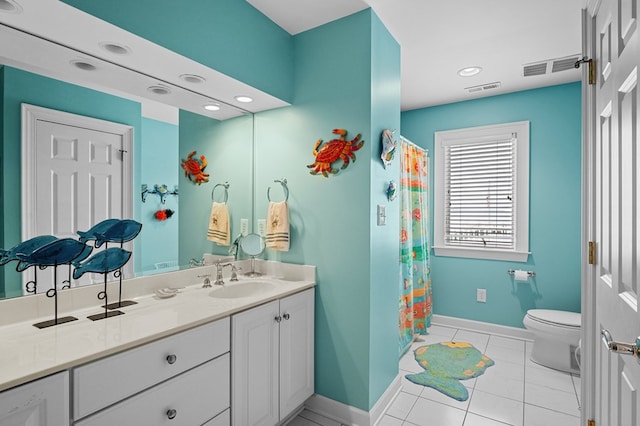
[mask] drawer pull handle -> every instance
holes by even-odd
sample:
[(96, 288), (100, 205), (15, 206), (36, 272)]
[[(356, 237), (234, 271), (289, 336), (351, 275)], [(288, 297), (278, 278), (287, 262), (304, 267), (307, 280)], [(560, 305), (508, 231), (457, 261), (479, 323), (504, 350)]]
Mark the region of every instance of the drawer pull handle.
[(177, 410), (173, 409), (170, 409), (166, 412), (168, 419), (172, 420), (173, 419), (177, 416)]
[(283, 316), (283, 317), (285, 320), (289, 320), (290, 319), (290, 315), (289, 313), (285, 313)]
[(168, 364), (174, 364), (177, 360), (177, 356), (175, 354), (171, 354), (166, 357)]
[(278, 315), (279, 316), (277, 316), (274, 318), (277, 323), (280, 323), (282, 321), (282, 317)]

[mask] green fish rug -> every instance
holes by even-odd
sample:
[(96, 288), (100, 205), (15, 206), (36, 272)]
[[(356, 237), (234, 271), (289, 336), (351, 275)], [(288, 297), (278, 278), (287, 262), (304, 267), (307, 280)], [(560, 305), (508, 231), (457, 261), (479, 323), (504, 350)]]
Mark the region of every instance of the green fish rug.
[(419, 347), (414, 351), (415, 359), (425, 370), (424, 372), (406, 375), (407, 379), (416, 384), (433, 388), (448, 396), (460, 401), (468, 400), (468, 390), (459, 381), (476, 377), (484, 373), (487, 368), (495, 364), (493, 360), (484, 355), (470, 343), (460, 342), (442, 342)]

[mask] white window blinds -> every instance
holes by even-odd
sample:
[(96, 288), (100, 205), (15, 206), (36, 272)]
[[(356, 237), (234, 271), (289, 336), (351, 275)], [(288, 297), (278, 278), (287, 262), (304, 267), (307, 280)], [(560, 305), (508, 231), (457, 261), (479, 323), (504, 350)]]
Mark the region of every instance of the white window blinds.
[(514, 132), (511, 137), (502, 137), (488, 140), (457, 142), (444, 145), (445, 223), (444, 243), (448, 246), (488, 248), (512, 250), (515, 248), (516, 223), (515, 218), (515, 196), (516, 156), (517, 136)]

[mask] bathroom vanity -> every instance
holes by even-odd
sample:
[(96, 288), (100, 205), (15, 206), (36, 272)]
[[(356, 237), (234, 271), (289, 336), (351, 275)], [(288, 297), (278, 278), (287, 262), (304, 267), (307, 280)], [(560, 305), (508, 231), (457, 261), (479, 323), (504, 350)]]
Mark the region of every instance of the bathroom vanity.
[[(202, 268), (151, 277), (139, 283), (137, 304), (123, 309), (125, 315), (94, 322), (85, 318), (97, 307), (71, 311), (80, 320), (40, 330), (30, 325), (38, 319), (0, 326), (0, 341), (3, 349), (0, 356), (0, 424), (61, 426), (162, 425), (276, 425), (295, 412), (313, 392), (314, 291), (315, 267), (262, 262), (260, 266), (275, 273), (264, 278), (248, 279), (215, 288), (203, 288), (201, 283), (184, 287), (174, 297), (163, 299), (154, 295), (153, 291), (167, 286), (167, 278), (172, 278), (175, 285), (180, 282), (193, 283)], [(12, 310), (8, 300), (0, 303)]]

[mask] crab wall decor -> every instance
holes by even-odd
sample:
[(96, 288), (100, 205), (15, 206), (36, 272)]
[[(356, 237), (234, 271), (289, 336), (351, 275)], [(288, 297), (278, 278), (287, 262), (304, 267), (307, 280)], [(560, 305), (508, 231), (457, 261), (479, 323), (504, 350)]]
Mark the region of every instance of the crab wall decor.
[(201, 155), (199, 159), (193, 157), (196, 153), (196, 151), (191, 151), (188, 155), (186, 160), (183, 159), (181, 165), (185, 172), (185, 176), (189, 178), (189, 180), (196, 184), (200, 185), (204, 182), (208, 182), (209, 174), (205, 173), (204, 171), (208, 164), (206, 159), (204, 155)]
[(315, 175), (321, 173), (324, 177), (328, 177), (328, 173), (335, 174), (340, 170), (331, 168), (332, 163), (342, 158), (343, 164), (341, 169), (345, 169), (350, 164), (350, 159), (355, 162), (356, 158), (354, 152), (361, 148), (364, 144), (364, 140), (360, 140), (362, 134), (358, 134), (351, 140), (346, 140), (347, 129), (334, 129), (332, 133), (340, 135), (338, 139), (333, 139), (326, 143), (318, 150), (318, 148), (322, 143), (321, 138), (317, 141), (313, 150), (313, 154), (315, 157), (315, 162), (306, 167), (311, 168), (310, 174)]

